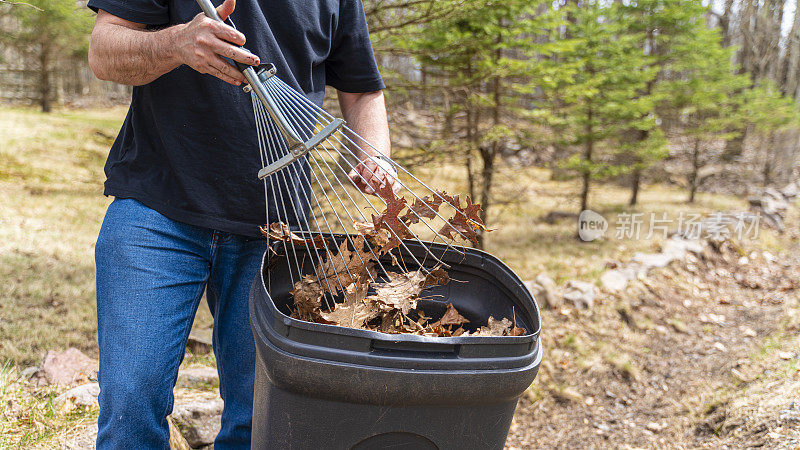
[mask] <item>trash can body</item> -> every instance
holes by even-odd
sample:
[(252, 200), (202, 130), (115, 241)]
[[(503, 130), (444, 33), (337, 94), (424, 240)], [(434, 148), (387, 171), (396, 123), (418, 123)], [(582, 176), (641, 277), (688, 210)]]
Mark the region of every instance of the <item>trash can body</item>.
[[(252, 444), (254, 449), (499, 449), (503, 447), (519, 396), (527, 389), (535, 377), (541, 362), (542, 351), (539, 338), (539, 314), (535, 301), (519, 278), (496, 258), (477, 250), (466, 249), (467, 255), (450, 255), (442, 246), (440, 258), (450, 265), (450, 283), (423, 292), (433, 300), (419, 300), (427, 315), (443, 314), (447, 303), (451, 303), (468, 319), (472, 328), (485, 326), (489, 316), (512, 319), (529, 333), (523, 336), (503, 337), (436, 337), (390, 334), (305, 322), (287, 317), (291, 305), (289, 265), (273, 254), (265, 263), (259, 276), (254, 281), (250, 297), (250, 315), (257, 348)], [(424, 251), (417, 243), (407, 242), (408, 252)]]

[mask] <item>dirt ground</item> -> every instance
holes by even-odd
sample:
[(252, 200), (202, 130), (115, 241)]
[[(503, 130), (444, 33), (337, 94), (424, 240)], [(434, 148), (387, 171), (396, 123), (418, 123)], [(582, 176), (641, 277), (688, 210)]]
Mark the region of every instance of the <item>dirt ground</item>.
[(727, 243), (718, 247), (708, 246), (703, 255), (661, 270), (648, 279), (637, 281), (617, 295), (604, 295), (601, 305), (590, 311), (565, 310), (543, 312), (543, 344), (548, 349), (537, 381), (520, 401), (507, 443), (507, 448), (740, 448), (745, 447), (800, 448), (800, 374), (798, 354), (800, 260), (797, 246), (781, 257)]

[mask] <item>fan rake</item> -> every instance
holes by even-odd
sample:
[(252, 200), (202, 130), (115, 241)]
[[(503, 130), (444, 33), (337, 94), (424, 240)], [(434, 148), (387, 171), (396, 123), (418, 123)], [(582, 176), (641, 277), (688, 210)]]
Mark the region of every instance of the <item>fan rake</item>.
[[(463, 247), (455, 241), (474, 242), (483, 225), (478, 215), (480, 208), (467, 197), (464, 205), (460, 198), (432, 188), (397, 162), (385, 156), (374, 146), (346, 125), (345, 121), (330, 114), (279, 78), (274, 65), (268, 64), (257, 68), (236, 63), (248, 82), (243, 89), (251, 95), (262, 168), (256, 174), (264, 183), (267, 223), (261, 230), (269, 239), (274, 256), (281, 250), (296, 292), (303, 283), (316, 283), (316, 294), (323, 295), (330, 309), (333, 305), (329, 301), (341, 297), (347, 299), (354, 286), (369, 286), (373, 283), (386, 285), (387, 280), (396, 280), (398, 274), (428, 278), (418, 286), (440, 284), (449, 266), (441, 260), (444, 252), (464, 253)], [(357, 188), (358, 177), (384, 180), (373, 192)], [(210, 0), (197, 0), (206, 15), (216, 20), (221, 20)], [(424, 248), (423, 256), (408, 249), (409, 241)], [(295, 305), (302, 309), (302, 299), (295, 293)], [(270, 223), (270, 209), (279, 219)]]

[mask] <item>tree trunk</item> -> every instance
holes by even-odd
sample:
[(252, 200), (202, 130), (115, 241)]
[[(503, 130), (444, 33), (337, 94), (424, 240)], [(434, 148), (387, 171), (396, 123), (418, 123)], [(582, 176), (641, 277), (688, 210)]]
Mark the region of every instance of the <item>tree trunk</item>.
[(638, 201), (638, 196), (640, 188), (641, 176), (641, 169), (637, 169), (632, 172), (631, 189), (631, 196), (629, 201), (629, 205), (632, 206), (636, 205)]
[(765, 187), (771, 184), (772, 180), (772, 161), (774, 153), (773, 149), (775, 145), (774, 132), (770, 132), (769, 136), (765, 138), (762, 144), (762, 152), (764, 155), (764, 163), (762, 171), (763, 179), (761, 184)]
[[(491, 192), (493, 184), (494, 168), (496, 157), (499, 153), (501, 144), (496, 138), (489, 147), (482, 147), (480, 152), (483, 164), (482, 177), (481, 208), (480, 217), (484, 225), (488, 225), (488, 213), (492, 203), (492, 199)], [(492, 122), (495, 127), (501, 124), (501, 120), (502, 80), (500, 76), (493, 77), (493, 97)], [(501, 50), (499, 46), (502, 41), (502, 36), (498, 35), (495, 42), (498, 46), (494, 51), (494, 63), (498, 64), (502, 54)], [(476, 247), (480, 249), (485, 249), (485, 234), (482, 229), (477, 232), (477, 242)], [(502, 20), (500, 24), (502, 27)]]
[(39, 61), (40, 63), (40, 103), (42, 112), (47, 113), (51, 112), (51, 92), (49, 66), (49, 45), (46, 43), (42, 43), (40, 49)]
[(782, 79), (779, 81), (782, 92), (787, 96), (794, 99), (796, 96), (798, 88), (798, 72), (800, 64), (800, 7), (795, 9), (792, 27), (787, 38), (786, 49), (782, 66)]
[[(587, 109), (586, 140), (587, 138), (584, 148), (584, 161), (591, 164), (593, 155), (593, 127), (592, 123), (593, 117), (593, 111), (590, 105)], [(580, 211), (588, 210), (588, 197), (590, 188), (591, 174), (591, 169), (587, 168), (583, 170), (582, 177), (581, 206)]]
[[(481, 200), (480, 202), (481, 206), (480, 217), (485, 226), (488, 222), (488, 212), (492, 204), (491, 192), (492, 188), (494, 171), (494, 166), (496, 154), (494, 149), (482, 148), (481, 153), (483, 164), (482, 177)], [(477, 234), (477, 241), (476, 248), (485, 249), (485, 236), (483, 230), (479, 230)]]
[(743, 10), (740, 16), (740, 21), (739, 32), (742, 37), (741, 49), (739, 50), (738, 61), (740, 65), (739, 74), (747, 72), (753, 73), (753, 49), (754, 43), (753, 18), (758, 0), (743, 0), (744, 5)]
[(698, 173), (700, 165), (700, 159), (699, 155), (700, 151), (700, 139), (696, 137), (695, 141), (692, 156), (692, 168), (689, 179), (690, 193), (688, 201), (690, 203), (694, 203), (698, 186)]
[(474, 172), (473, 167), (473, 159), (471, 154), (468, 154), (466, 160), (466, 167), (468, 186), (468, 193), (471, 198), (476, 198), (475, 193), (476, 195), (476, 190)]
[(725, 142), (725, 146), (721, 156), (722, 161), (731, 162), (742, 154), (744, 146), (744, 142), (750, 131), (750, 125), (743, 130), (741, 134), (730, 139)]
[(734, 0), (725, 0), (724, 7), (722, 15), (720, 19), (720, 26), (722, 33), (723, 46), (727, 47), (731, 45), (731, 36), (732, 32), (731, 27), (731, 17), (733, 10)]

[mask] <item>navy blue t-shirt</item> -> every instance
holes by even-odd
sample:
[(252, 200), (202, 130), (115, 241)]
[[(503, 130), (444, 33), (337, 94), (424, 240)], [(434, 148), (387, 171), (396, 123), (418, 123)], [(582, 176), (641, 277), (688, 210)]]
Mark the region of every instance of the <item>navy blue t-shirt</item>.
[[(257, 177), (261, 163), (250, 95), (210, 75), (200, 73), (184, 65), (143, 86), (134, 87), (130, 109), (106, 163), (105, 195), (135, 199), (166, 216), (185, 223), (248, 236), (257, 236), (266, 219), (264, 185)], [(373, 55), (361, 0), (238, 0), (231, 18), (247, 39), (246, 48), (260, 57), (262, 63), (275, 63), (278, 76), (317, 104), (322, 104), (326, 84), (344, 92), (370, 92), (385, 88)], [(189, 21), (201, 11), (195, 0), (90, 0), (87, 5), (94, 10), (100, 9), (124, 19), (154, 27), (164, 27)], [(282, 189), (280, 193), (270, 192), (270, 222), (280, 219), (274, 206), (275, 195), (283, 195), (288, 202), (293, 196), (298, 207), (307, 211), (308, 205), (295, 199), (304, 197)], [(309, 188), (295, 178), (290, 189), (300, 190)], [(291, 216), (290, 224), (297, 225)]]

